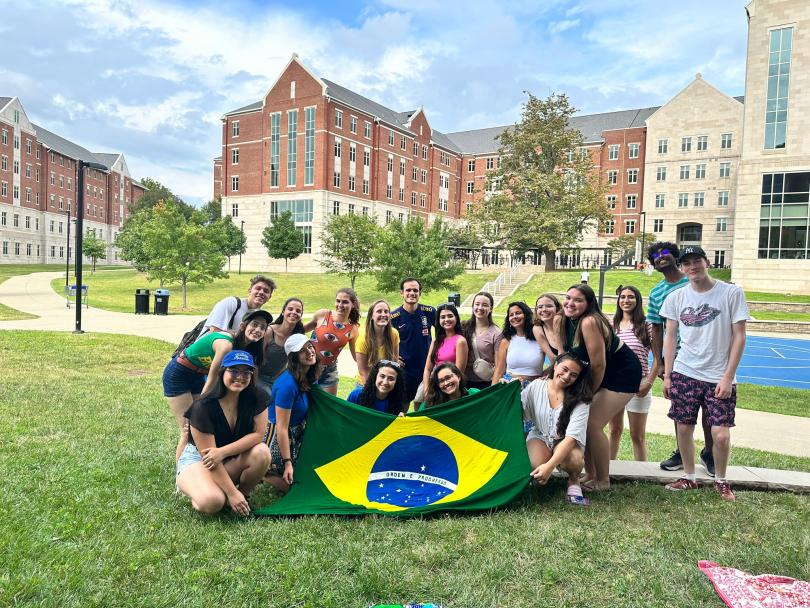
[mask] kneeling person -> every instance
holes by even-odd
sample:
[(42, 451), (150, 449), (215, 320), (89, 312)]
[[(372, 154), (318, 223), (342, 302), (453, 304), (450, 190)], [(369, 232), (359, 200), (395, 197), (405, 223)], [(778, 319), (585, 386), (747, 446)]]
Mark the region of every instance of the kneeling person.
[(527, 448), (532, 468), (531, 476), (540, 484), (545, 485), (558, 465), (568, 476), (567, 504), (588, 505), (589, 501), (583, 496), (579, 480), (584, 464), (584, 453), (590, 402), (592, 398), (591, 385), (587, 365), (577, 360), (573, 354), (566, 352), (555, 358), (550, 378), (540, 378), (532, 381), (522, 393), (522, 402), (525, 420), (533, 422), (534, 426), (527, 436)]

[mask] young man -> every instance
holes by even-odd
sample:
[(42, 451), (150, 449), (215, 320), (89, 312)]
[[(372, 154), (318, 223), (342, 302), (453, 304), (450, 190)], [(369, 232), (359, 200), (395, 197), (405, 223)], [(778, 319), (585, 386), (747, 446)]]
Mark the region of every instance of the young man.
[[(653, 268), (662, 273), (664, 278), (649, 293), (646, 319), (652, 324), (652, 349), (661, 359), (663, 346), (664, 322), (659, 313), (664, 302), (670, 293), (688, 284), (688, 279), (678, 267), (677, 259), (679, 255), (679, 250), (676, 244), (669, 242), (655, 242), (648, 249), (648, 258)], [(714, 476), (714, 462), (712, 454), (713, 446), (710, 427), (707, 422), (705, 410), (703, 410), (701, 418), (705, 443), (705, 447), (701, 451), (700, 458), (710, 476)], [(659, 464), (663, 470), (673, 471), (683, 469), (681, 454), (676, 443), (676, 448), (671, 456)], [(675, 423), (676, 437), (677, 439), (677, 423)]]
[[(203, 335), (209, 331), (225, 331), (238, 329), (244, 316), (251, 311), (261, 309), (266, 302), (268, 302), (276, 288), (275, 282), (271, 279), (262, 275), (256, 275), (251, 280), (247, 298), (240, 298), (237, 307), (237, 297), (226, 297), (215, 305), (208, 317), (200, 335)], [(232, 318), (233, 322), (229, 323)]]
[[(685, 476), (665, 487), (671, 490), (696, 490), (693, 435), (699, 408), (705, 408), (714, 443), (713, 452), (716, 473), (714, 487), (726, 501), (736, 498), (726, 479), (726, 472), (730, 450), (730, 427), (734, 426), (736, 399), (736, 370), (744, 350), (746, 321), (749, 315), (744, 293), (738, 286), (714, 280), (708, 274), (709, 262), (703, 249), (697, 246), (688, 246), (681, 251), (678, 262), (690, 283), (669, 295), (661, 308), (661, 316), (666, 319), (664, 393), (671, 401), (669, 417), (677, 422), (678, 444), (682, 453)], [(676, 356), (676, 338), (680, 337), (680, 348)]]
[(421, 284), (418, 279), (410, 277), (401, 281), (400, 287), (403, 304), (391, 313), (391, 322), (400, 334), (399, 353), (401, 362), (404, 366), (404, 371), (406, 383), (406, 396), (408, 404), (413, 400), (421, 381), (431, 341), (431, 329), (434, 325), (436, 312), (434, 307), (420, 304)]

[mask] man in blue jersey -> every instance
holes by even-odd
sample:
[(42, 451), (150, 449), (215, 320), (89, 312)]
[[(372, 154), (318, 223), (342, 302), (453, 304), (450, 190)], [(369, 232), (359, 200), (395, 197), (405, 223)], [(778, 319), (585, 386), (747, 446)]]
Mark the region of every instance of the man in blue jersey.
[(391, 322), (399, 333), (400, 342), (399, 347), (400, 362), (404, 365), (404, 369), (406, 384), (406, 396), (409, 403), (413, 400), (422, 379), (424, 369), (431, 342), (431, 329), (434, 325), (436, 312), (434, 307), (418, 303), (421, 295), (421, 283), (417, 278), (409, 277), (402, 280), (400, 286), (403, 305), (391, 312)]
[[(689, 280), (679, 268), (677, 260), (680, 254), (679, 248), (675, 243), (667, 242), (656, 242), (648, 247), (648, 258), (650, 262), (657, 271), (662, 273), (664, 278), (654, 286), (649, 295), (646, 318), (652, 325), (652, 347), (659, 356), (659, 360), (663, 361), (663, 352), (664, 320), (660, 315), (660, 311), (668, 295), (688, 284)], [(714, 476), (713, 443), (710, 424), (708, 425), (704, 408), (701, 419), (704, 434), (705, 446), (700, 454), (700, 458), (709, 475)], [(684, 469), (680, 451), (676, 442), (676, 449), (670, 457), (659, 464), (662, 469), (672, 471)], [(677, 421), (675, 425), (677, 443)]]

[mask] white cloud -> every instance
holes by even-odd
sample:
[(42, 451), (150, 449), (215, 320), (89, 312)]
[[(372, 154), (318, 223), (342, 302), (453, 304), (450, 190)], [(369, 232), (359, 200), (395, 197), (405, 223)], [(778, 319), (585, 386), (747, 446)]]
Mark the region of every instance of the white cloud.
[(565, 31), (573, 28), (579, 25), (580, 21), (579, 19), (569, 19), (567, 20), (559, 21), (551, 23), (548, 29), (549, 33), (553, 35), (561, 33)]

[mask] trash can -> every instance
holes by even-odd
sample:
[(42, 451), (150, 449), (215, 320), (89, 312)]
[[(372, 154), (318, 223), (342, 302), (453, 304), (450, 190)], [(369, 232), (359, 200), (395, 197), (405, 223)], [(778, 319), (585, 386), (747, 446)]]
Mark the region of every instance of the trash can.
[(168, 315), (168, 308), (170, 292), (166, 289), (156, 289), (154, 293), (154, 315)]
[(149, 298), (150, 292), (148, 289), (136, 289), (135, 294), (135, 314), (149, 314), (150, 310)]
[(452, 303), (453, 304), (458, 308), (461, 304), (461, 297), (459, 293), (454, 292), (448, 294), (448, 302)]

